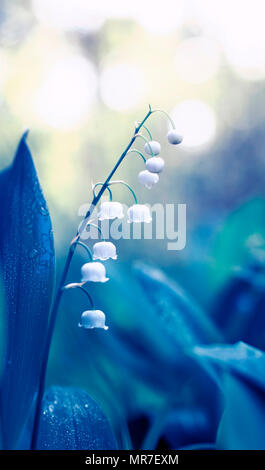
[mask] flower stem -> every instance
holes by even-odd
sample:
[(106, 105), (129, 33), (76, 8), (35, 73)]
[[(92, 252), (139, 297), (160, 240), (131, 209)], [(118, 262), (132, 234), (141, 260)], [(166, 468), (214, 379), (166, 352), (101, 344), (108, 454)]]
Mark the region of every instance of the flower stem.
[(151, 153), (152, 157), (154, 157), (154, 154), (151, 146), (147, 138), (143, 135), (138, 133), (135, 137), (136, 138), (140, 138), (148, 145), (150, 153)]
[(58, 310), (69, 269), (77, 244), (83, 231), (86, 227), (90, 217), (96, 205), (97, 205), (108, 186), (108, 184), (122, 162), (130, 148), (131, 148), (139, 131), (152, 113), (151, 107), (149, 104), (149, 110), (142, 121), (135, 129), (134, 134), (126, 148), (119, 158), (116, 164), (111, 171), (102, 186), (97, 195), (94, 195), (91, 205), (84, 218), (83, 221), (70, 245), (68, 253), (61, 277), (51, 310), (49, 323), (41, 368), (40, 373), (40, 378), (35, 410), (31, 446), (31, 450), (37, 449), (37, 443), (39, 428), (43, 395), (44, 395), (46, 374), (49, 356), (49, 353), (56, 321)]
[(103, 235), (103, 233), (101, 229), (98, 225), (91, 223), (87, 223), (87, 227), (90, 226), (96, 228), (98, 232), (100, 235), (102, 241), (105, 241), (105, 239)]
[(73, 283), (66, 285), (61, 289), (65, 291), (69, 289), (77, 289), (75, 288), (82, 290), (86, 295), (89, 300), (91, 308), (93, 309), (94, 308), (94, 304), (92, 298), (85, 288), (84, 288), (82, 284), (78, 283)]
[(77, 242), (76, 240), (76, 244), (81, 246), (85, 249), (88, 254), (91, 261), (93, 261), (93, 257), (91, 251), (88, 246), (79, 240)]
[(129, 153), (137, 153), (144, 161), (146, 164), (146, 159), (144, 155), (139, 151), (136, 149), (132, 149), (127, 152)]
[[(104, 186), (102, 185), (105, 183), (100, 182), (96, 183), (93, 187), (93, 193), (94, 197), (96, 195), (95, 191), (96, 187), (100, 186)], [(109, 195), (110, 199), (108, 200), (112, 201), (112, 193), (109, 187), (108, 188), (108, 185), (106, 189), (109, 191)]]
[(161, 109), (154, 109), (156, 110), (152, 110), (152, 114), (157, 112), (161, 113), (165, 115), (169, 121), (172, 127), (172, 129), (175, 129), (176, 128), (175, 124), (173, 120), (167, 112)]
[(121, 184), (128, 188), (133, 196), (135, 203), (136, 204), (138, 204), (137, 198), (135, 193), (133, 189), (131, 188), (129, 184), (128, 185), (125, 181), (121, 180), (117, 180), (119, 181), (113, 181), (108, 184), (109, 185), (117, 184)]

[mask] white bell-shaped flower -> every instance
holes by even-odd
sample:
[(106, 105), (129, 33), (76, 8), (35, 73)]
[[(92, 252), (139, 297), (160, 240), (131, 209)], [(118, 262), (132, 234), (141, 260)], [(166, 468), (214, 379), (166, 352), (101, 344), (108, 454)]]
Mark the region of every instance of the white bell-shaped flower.
[[(161, 146), (159, 142), (155, 141), (150, 141), (147, 143), (146, 141), (144, 148), (145, 152), (149, 155), (157, 155), (159, 154), (161, 150)], [(152, 148), (152, 153), (151, 151)]]
[(151, 173), (151, 172), (147, 170), (143, 170), (145, 171), (141, 171), (138, 175), (138, 178), (139, 182), (145, 186), (146, 188), (151, 189), (153, 185), (157, 183), (159, 180), (159, 176), (155, 173)]
[(181, 143), (183, 139), (183, 136), (180, 134), (174, 129), (173, 129), (168, 132), (167, 137), (170, 144), (176, 145)]
[(106, 277), (106, 272), (105, 268), (103, 264), (99, 262), (88, 262), (83, 265), (81, 269), (81, 281), (84, 282), (105, 282), (109, 280), (110, 279)]
[(117, 202), (110, 201), (106, 201), (102, 203), (101, 202), (100, 210), (98, 215), (98, 219), (100, 220), (111, 219), (119, 218), (119, 219), (124, 217), (123, 208), (121, 203)]
[(160, 157), (152, 157), (146, 160), (146, 167), (149, 172), (154, 173), (158, 173), (162, 172), (163, 169), (165, 164), (164, 160)]
[(129, 208), (127, 212), (128, 216), (128, 222), (131, 223), (137, 223), (144, 222), (149, 223), (153, 220), (152, 219), (149, 208), (147, 206), (139, 204), (135, 204)]
[(107, 242), (103, 241), (102, 242), (98, 242), (94, 244), (93, 249), (93, 258), (94, 260), (98, 259), (103, 260), (103, 261), (108, 259), (111, 258), (115, 260), (117, 259), (116, 249), (115, 245), (111, 242)]
[(87, 310), (82, 313), (80, 322), (77, 326), (82, 327), (88, 329), (101, 328), (105, 330), (109, 329), (107, 328), (109, 327), (105, 325), (105, 314), (100, 310)]

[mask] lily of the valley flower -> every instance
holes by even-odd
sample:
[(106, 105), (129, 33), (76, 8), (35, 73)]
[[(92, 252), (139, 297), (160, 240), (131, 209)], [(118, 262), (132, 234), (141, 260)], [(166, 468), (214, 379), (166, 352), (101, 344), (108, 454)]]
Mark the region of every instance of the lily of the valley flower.
[(88, 262), (83, 265), (81, 269), (81, 281), (84, 282), (100, 282), (104, 283), (110, 279), (106, 277), (106, 272), (105, 268), (103, 264), (99, 262)]
[(94, 244), (93, 249), (93, 258), (94, 260), (98, 259), (103, 260), (103, 261), (108, 259), (111, 258), (115, 260), (117, 259), (116, 249), (115, 245), (111, 242), (107, 242), (103, 241), (102, 242), (98, 242)]
[(181, 143), (183, 139), (183, 136), (180, 134), (174, 129), (173, 129), (168, 132), (167, 137), (170, 144), (176, 145)]
[(152, 157), (146, 160), (146, 167), (149, 172), (154, 173), (158, 173), (162, 172), (163, 169), (165, 164), (164, 160), (160, 157)]
[(107, 328), (109, 327), (105, 325), (105, 314), (100, 310), (87, 310), (82, 313), (80, 322), (78, 326), (81, 327), (88, 329), (101, 328), (105, 330), (109, 329)]
[(99, 221), (100, 220), (111, 219), (119, 218), (119, 219), (124, 217), (123, 208), (121, 203), (117, 202), (110, 201), (106, 201), (101, 204), (100, 209), (98, 216)]
[(139, 204), (135, 204), (129, 208), (127, 212), (128, 216), (128, 222), (131, 223), (137, 223), (144, 222), (148, 223), (152, 221), (152, 218), (148, 207), (144, 205)]
[(147, 170), (143, 170), (145, 171), (141, 171), (138, 175), (138, 178), (139, 182), (145, 186), (146, 188), (151, 189), (153, 185), (157, 183), (159, 180), (159, 176), (155, 173), (151, 173), (151, 172)]
[[(149, 141), (148, 143), (146, 142), (144, 146), (144, 148), (145, 152), (149, 155), (157, 155), (159, 154), (161, 150), (161, 146), (159, 142), (155, 141)], [(152, 148), (152, 152), (151, 150)]]

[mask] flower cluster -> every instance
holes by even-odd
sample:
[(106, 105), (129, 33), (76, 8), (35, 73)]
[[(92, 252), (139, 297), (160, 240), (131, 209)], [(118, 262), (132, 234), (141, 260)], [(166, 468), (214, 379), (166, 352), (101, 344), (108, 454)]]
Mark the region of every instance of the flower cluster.
[[(135, 193), (131, 187), (124, 181), (112, 181), (111, 178), (121, 162), (127, 154), (134, 152), (140, 155), (144, 160), (146, 169), (140, 172), (138, 176), (139, 182), (149, 189), (159, 181), (159, 175), (162, 171), (165, 165), (164, 159), (159, 156), (161, 151), (161, 147), (160, 143), (154, 140), (149, 129), (144, 124), (152, 113), (159, 111), (167, 115), (172, 127), (167, 136), (169, 143), (175, 145), (181, 143), (182, 137), (176, 132), (174, 123), (170, 117), (163, 110), (156, 110), (152, 111), (150, 106), (149, 112), (141, 123), (137, 125), (132, 139), (108, 178), (106, 179), (105, 183), (98, 183), (94, 185), (93, 190), (94, 198), (91, 205), (96, 205), (107, 188), (110, 196), (110, 200), (101, 203), (97, 217), (98, 221), (120, 219), (124, 217), (123, 207), (121, 203), (112, 200), (112, 192), (110, 186), (117, 184), (122, 184), (126, 186), (132, 194), (134, 199), (134, 204), (127, 210), (128, 223), (150, 223), (152, 219), (150, 211), (146, 205), (138, 203)], [(101, 234), (102, 240), (94, 244), (92, 253), (86, 244), (80, 242), (80, 232), (75, 240), (75, 245), (82, 245), (89, 254), (90, 260), (83, 265), (81, 269), (81, 283), (70, 284), (64, 288), (73, 287), (79, 287), (87, 293), (91, 304), (92, 309), (83, 312), (78, 326), (88, 329), (98, 328), (109, 329), (105, 324), (105, 314), (100, 310), (95, 310), (91, 298), (84, 288), (83, 285), (89, 282), (97, 282), (106, 283), (109, 279), (106, 275), (106, 270), (103, 262), (109, 259), (117, 260), (116, 246), (112, 243), (103, 239), (101, 230), (98, 225), (92, 224), (89, 219), (84, 226), (87, 227), (90, 225), (95, 226)], [(144, 140), (144, 152), (150, 157), (146, 159), (144, 155), (138, 150), (131, 147), (138, 137)], [(150, 140), (143, 134), (138, 132), (143, 127), (148, 134)], [(96, 189), (99, 185), (101, 188), (97, 195)]]
[[(148, 141), (147, 139), (144, 146), (144, 150), (146, 154), (151, 155), (146, 161), (145, 159), (146, 170), (141, 171), (138, 175), (138, 179), (140, 183), (144, 185), (146, 188), (151, 189), (159, 180), (159, 174), (163, 171), (165, 164), (164, 159), (158, 156), (161, 151), (161, 146), (159, 142), (152, 140)], [(173, 129), (168, 132), (167, 138), (170, 144), (176, 145), (182, 142), (182, 136), (175, 131), (177, 130)], [(151, 133), (149, 133), (149, 134), (152, 139)]]

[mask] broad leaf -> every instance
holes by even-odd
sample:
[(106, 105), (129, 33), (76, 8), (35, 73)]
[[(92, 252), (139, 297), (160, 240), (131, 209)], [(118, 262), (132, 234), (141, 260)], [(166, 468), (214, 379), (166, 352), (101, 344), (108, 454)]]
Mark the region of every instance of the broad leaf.
[(225, 369), (242, 378), (255, 386), (259, 387), (265, 391), (265, 376), (264, 372), (265, 368), (265, 353), (243, 342), (239, 342), (233, 345), (197, 346), (193, 348), (193, 352), (196, 356), (196, 357), (208, 362), (218, 367), (218, 369)]
[(54, 264), (54, 252), (50, 216), (40, 186), (30, 152), (26, 143), (26, 134), (24, 134), (19, 144), (14, 161), (11, 167), (0, 174), (0, 182), (1, 205), (0, 212), (0, 256), (5, 299), (5, 331), (6, 341), (5, 360), (0, 393), (0, 408), (3, 433), (3, 445), (6, 450), (15, 447), (21, 430), (29, 414), (39, 378), (40, 368), (47, 327), (49, 310), (53, 286)]
[(215, 439), (214, 431), (210, 417), (208, 412), (201, 408), (190, 405), (188, 408), (182, 407), (171, 412), (165, 421), (164, 431), (163, 431), (162, 435), (165, 441), (169, 444), (169, 448), (173, 449), (180, 448), (187, 445), (197, 444), (203, 442), (208, 442)]
[(264, 314), (265, 298), (265, 285), (264, 270), (262, 266), (254, 262), (245, 269), (236, 270), (216, 297), (212, 312), (212, 316), (229, 344), (240, 340), (259, 348), (265, 349), (265, 318)]
[(209, 281), (212, 289), (214, 290), (224, 284), (231, 275), (231, 270), (236, 266), (245, 266), (249, 264), (250, 258), (249, 243), (253, 237), (256, 237), (265, 239), (265, 198), (255, 198), (248, 201), (230, 213), (226, 219), (222, 229), (218, 231), (214, 244), (213, 250), (211, 254), (213, 261), (209, 267), (210, 271)]
[(265, 365), (265, 354), (261, 351), (242, 342), (232, 345), (205, 347), (198, 347), (194, 348), (194, 353), (201, 359), (209, 361), (219, 369), (225, 370), (226, 374), (222, 384), (225, 402), (225, 410), (219, 428), (217, 443), (218, 448), (222, 449), (239, 450), (254, 450), (265, 449), (265, 425), (264, 421), (265, 409), (265, 379), (264, 375)]
[(200, 343), (207, 343), (211, 341), (220, 341), (220, 336), (210, 320), (198, 306), (188, 297), (180, 286), (169, 278), (161, 271), (157, 268), (153, 268), (143, 263), (138, 262), (135, 266), (135, 271), (142, 286), (153, 308), (155, 314), (163, 319), (164, 326), (174, 337), (178, 344), (183, 346), (194, 345)]
[(265, 423), (264, 419), (265, 413), (265, 392), (244, 381), (234, 377), (230, 376), (225, 381), (224, 394), (225, 392), (225, 410), (219, 428), (217, 438), (217, 448), (228, 450), (265, 450)]
[(75, 388), (65, 388), (56, 386), (48, 389), (44, 398), (40, 426), (38, 444), (38, 449), (45, 450), (110, 450), (117, 449), (117, 445), (109, 424), (107, 419), (95, 401), (85, 391)]

